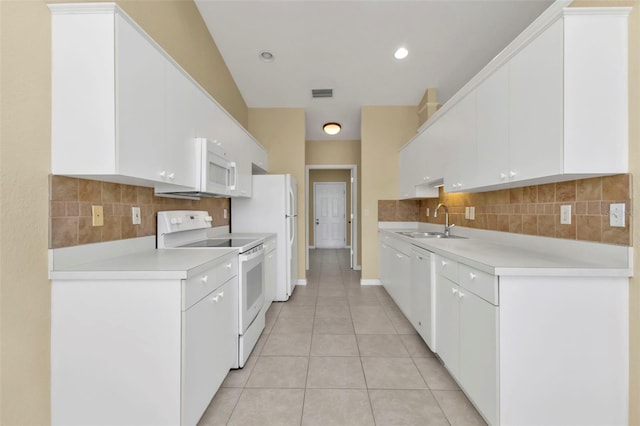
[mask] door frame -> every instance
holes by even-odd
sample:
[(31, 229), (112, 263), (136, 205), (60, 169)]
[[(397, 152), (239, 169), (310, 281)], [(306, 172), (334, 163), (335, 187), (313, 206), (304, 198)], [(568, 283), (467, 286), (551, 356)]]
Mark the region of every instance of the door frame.
[[(317, 186), (322, 185), (331, 185), (340, 186), (343, 190), (343, 205), (344, 209), (343, 224), (344, 228), (343, 233), (345, 237), (344, 244), (344, 248), (348, 248), (346, 243), (347, 229), (346, 206), (346, 182), (314, 182), (313, 187), (314, 199), (313, 201), (314, 209), (313, 213), (314, 221), (318, 219), (316, 215), (316, 208)], [(314, 230), (314, 240), (313, 247), (315, 248), (316, 246), (317, 230)]]
[[(309, 190), (309, 171), (319, 169), (350, 170), (351, 182), (351, 235), (351, 262), (354, 270), (360, 270), (361, 266), (357, 263), (359, 246), (358, 245), (358, 194), (357, 165), (353, 164), (336, 164), (332, 165), (305, 165), (305, 211), (308, 212), (310, 207)], [(305, 241), (306, 269), (309, 270), (309, 214), (305, 214)]]

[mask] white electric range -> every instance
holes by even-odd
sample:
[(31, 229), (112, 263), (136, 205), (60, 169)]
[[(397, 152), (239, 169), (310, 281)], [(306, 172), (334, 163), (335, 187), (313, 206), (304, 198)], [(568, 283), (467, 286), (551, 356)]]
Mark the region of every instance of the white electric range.
[(157, 249), (169, 248), (202, 249), (235, 248), (239, 250), (238, 268), (238, 279), (239, 283), (238, 296), (238, 362), (237, 367), (243, 367), (265, 326), (265, 316), (261, 312), (264, 302), (264, 251), (262, 238), (245, 238), (231, 234), (210, 236), (212, 217), (205, 211), (164, 211), (158, 212), (157, 221)]

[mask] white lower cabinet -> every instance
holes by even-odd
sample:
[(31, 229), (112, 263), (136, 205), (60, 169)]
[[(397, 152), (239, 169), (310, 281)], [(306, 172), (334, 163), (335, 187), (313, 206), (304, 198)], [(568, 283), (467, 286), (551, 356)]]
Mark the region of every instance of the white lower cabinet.
[(381, 253), (384, 258), (385, 278), (384, 286), (386, 290), (406, 317), (410, 317), (411, 295), (411, 245), (393, 237), (383, 236), (384, 241), (381, 249)]
[(498, 307), (492, 303), (495, 299), (488, 301), (473, 293), (487, 294), (497, 290), (497, 278), (437, 255), (436, 262), (437, 302), (436, 326), (437, 330), (437, 352), (449, 371), (484, 417), (491, 424), (498, 424)]
[(266, 311), (275, 299), (278, 279), (277, 274), (277, 237), (273, 236), (265, 240), (264, 245), (265, 256), (264, 265), (264, 282), (265, 306), (264, 310)]
[(236, 311), (238, 281), (236, 276), (222, 286), (210, 293), (182, 314), (183, 321), (182, 326), (182, 366), (181, 425), (193, 425), (197, 424), (204, 411), (222, 383), (228, 372), (230, 367), (235, 364), (237, 357), (237, 330), (232, 327), (234, 315)]
[(56, 280), (52, 280), (51, 325), (51, 421), (53, 425), (196, 425), (228, 372), (238, 358), (237, 309), (237, 254), (232, 253), (200, 267), (187, 271), (187, 279), (140, 278), (102, 279), (93, 278)]

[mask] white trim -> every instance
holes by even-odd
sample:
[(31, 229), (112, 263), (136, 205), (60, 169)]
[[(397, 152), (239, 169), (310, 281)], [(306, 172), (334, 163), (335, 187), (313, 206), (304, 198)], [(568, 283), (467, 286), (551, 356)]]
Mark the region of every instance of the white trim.
[(313, 245), (309, 245), (311, 246), (307, 246), (307, 249), (313, 249), (317, 248)]
[[(358, 246), (357, 242), (358, 236), (358, 176), (356, 164), (339, 164), (335, 165), (305, 165), (305, 201), (306, 211), (309, 211), (309, 170), (333, 169), (342, 170), (346, 169), (351, 170), (351, 177), (353, 185), (351, 196), (351, 211), (353, 215), (351, 226), (351, 240), (353, 253), (352, 258), (354, 270), (359, 270), (361, 266), (357, 264), (358, 254)], [(305, 241), (309, 240), (309, 214), (305, 214)], [(309, 270), (309, 246), (307, 246), (306, 253), (306, 269)]]
[(575, 7), (573, 8), (567, 8), (564, 12), (565, 15), (594, 15), (601, 16), (605, 15), (616, 16), (627, 16), (631, 13), (632, 7)]
[(361, 270), (361, 266), (360, 265), (354, 266), (353, 270), (354, 269), (355, 270)]
[(307, 279), (298, 279), (296, 285), (302, 286), (306, 286), (307, 284)]
[[(314, 222), (319, 219), (316, 216), (316, 204), (318, 191), (316, 190), (320, 186), (331, 185), (340, 186), (343, 191), (343, 206), (344, 210), (343, 219), (343, 232), (344, 238), (342, 247), (318, 247), (320, 248), (337, 249), (341, 249), (348, 248), (346, 245), (347, 221), (346, 214), (346, 186), (347, 186), (346, 182), (313, 182), (314, 196), (314, 208), (313, 212)], [(314, 229), (314, 245), (317, 238), (317, 233)]]
[(381, 285), (382, 285), (380, 280), (378, 279), (361, 279), (360, 281), (360, 285), (362, 286)]
[(113, 2), (98, 3), (71, 3), (47, 4), (52, 14), (93, 14), (109, 12), (110, 13), (123, 13), (121, 8)]

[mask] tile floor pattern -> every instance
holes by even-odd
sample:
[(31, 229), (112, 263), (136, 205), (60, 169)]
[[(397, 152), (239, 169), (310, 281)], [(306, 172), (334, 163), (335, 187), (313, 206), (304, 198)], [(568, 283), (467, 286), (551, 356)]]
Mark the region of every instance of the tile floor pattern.
[(282, 303), (273, 303), (267, 314), (265, 330), (244, 368), (230, 372), (200, 422), (201, 426), (226, 425), (258, 426), (313, 425), (476, 425), (485, 423), (453, 380), (382, 287), (360, 285), (360, 272), (349, 269), (348, 250), (315, 249), (310, 251), (310, 267), (307, 286), (298, 286), (290, 300)]

